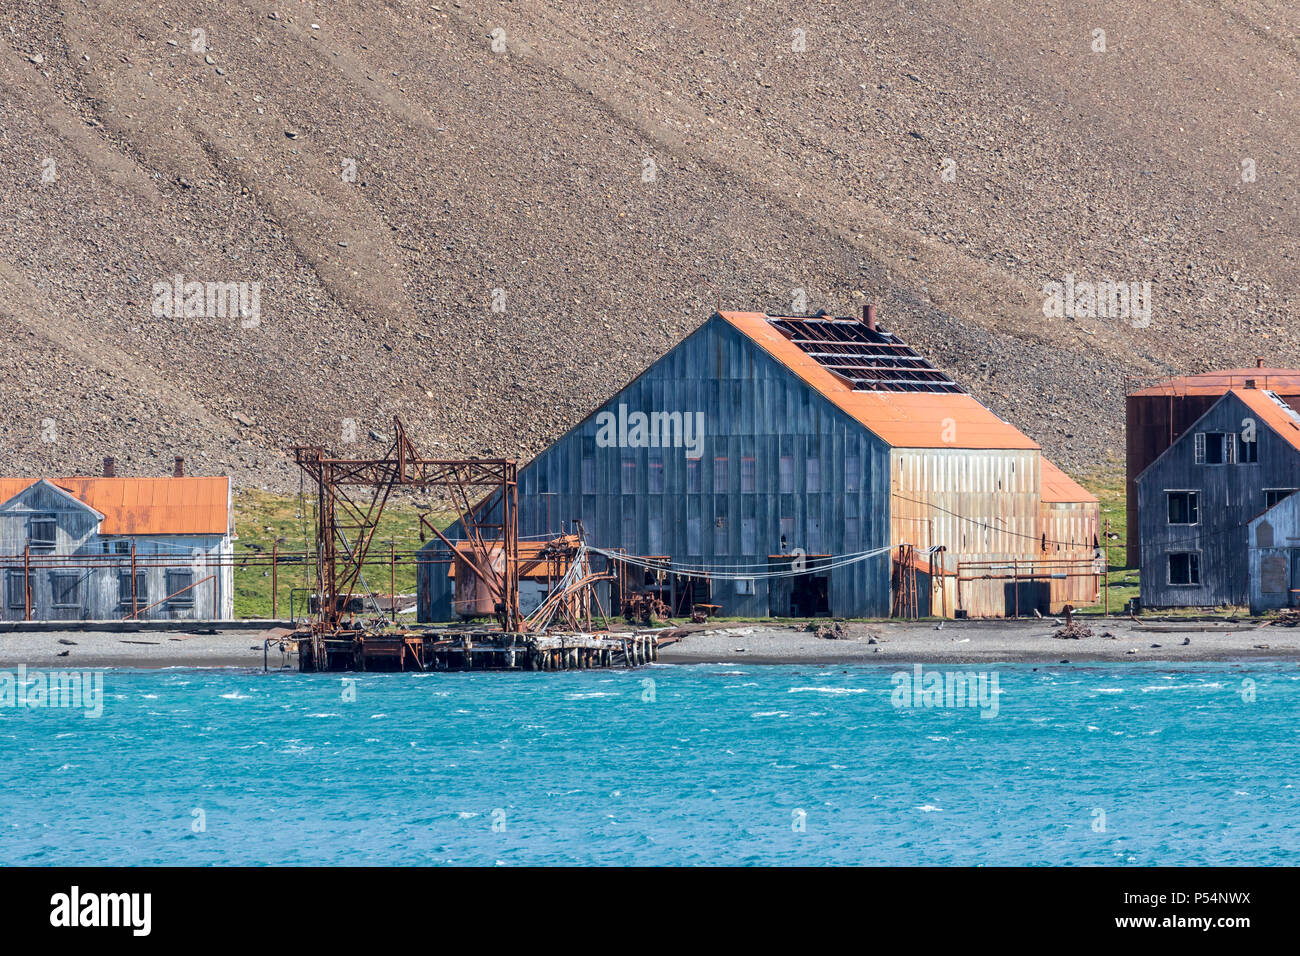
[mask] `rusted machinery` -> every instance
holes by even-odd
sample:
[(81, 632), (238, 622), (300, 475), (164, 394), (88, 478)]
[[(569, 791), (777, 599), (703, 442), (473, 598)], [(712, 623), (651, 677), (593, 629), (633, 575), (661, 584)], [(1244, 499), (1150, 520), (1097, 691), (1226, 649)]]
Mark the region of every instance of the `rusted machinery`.
[[(295, 461), (317, 485), (316, 576), (318, 611), (309, 628), (290, 636), (298, 645), (300, 670), (529, 668), (540, 669), (646, 663), (655, 658), (654, 637), (593, 632), (592, 604), (600, 605), (592, 586), (614, 575), (592, 571), (580, 522), (577, 533), (528, 547), (527, 559), (521, 559), (518, 530), (517, 463), (510, 459), (443, 460), (422, 458), (395, 417), (394, 440), (383, 458), (361, 459), (335, 457), (320, 446), (294, 446)], [(411, 630), (391, 629), (363, 576), (370, 547), (385, 505), (398, 488), (418, 489), (441, 498), (435, 514), (457, 514), (462, 541), (453, 541), (423, 513), (420, 524), (448, 547), (458, 581), (458, 600), (496, 617), (499, 631)], [(559, 579), (540, 606), (524, 620), (519, 605), (519, 574), (534, 574), (540, 566)], [(364, 599), (361, 612), (354, 608), (357, 595)], [(566, 629), (564, 633), (549, 633), (552, 625)], [(367, 615), (364, 602), (372, 604), (374, 613)]]
[[(316, 582), (321, 605), (308, 634), (298, 636), (303, 661), (320, 670), (350, 669), (376, 654), (398, 655), (403, 666), (411, 647), (401, 636), (383, 636), (383, 613), (361, 619), (350, 607), (354, 595), (370, 596), (363, 575), (372, 540), (385, 506), (396, 488), (418, 489), (438, 495), (446, 511), (457, 513), (471, 559), (465, 563), (469, 572), (480, 576), (493, 601), (494, 610), (503, 632), (519, 632), (521, 622), (518, 600), (517, 462), (511, 459), (444, 460), (423, 458), (408, 437), (400, 420), (394, 417), (394, 441), (382, 458), (362, 459), (336, 457), (321, 446), (293, 446), (295, 461), (317, 485)], [(422, 523), (456, 553), (458, 547), (422, 515)], [(501, 556), (499, 575), (491, 573), (494, 553)]]

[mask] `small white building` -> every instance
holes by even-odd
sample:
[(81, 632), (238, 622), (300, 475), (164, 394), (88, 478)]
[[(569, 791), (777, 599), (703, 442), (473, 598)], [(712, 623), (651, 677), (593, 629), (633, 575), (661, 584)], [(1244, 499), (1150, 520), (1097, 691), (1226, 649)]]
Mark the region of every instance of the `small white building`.
[(224, 620), (233, 618), (233, 531), (229, 477), (172, 477), (162, 478), (74, 477), (0, 479), (0, 561), (3, 565), (0, 621), (160, 619)]

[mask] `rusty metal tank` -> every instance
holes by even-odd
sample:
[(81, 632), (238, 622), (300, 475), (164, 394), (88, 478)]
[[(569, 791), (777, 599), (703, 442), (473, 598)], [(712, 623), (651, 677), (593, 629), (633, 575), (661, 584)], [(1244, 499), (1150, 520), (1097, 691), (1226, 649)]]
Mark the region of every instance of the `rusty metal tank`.
[(453, 595), (453, 611), (462, 618), (492, 617), (495, 612), (496, 601), (488, 585), (472, 568), (477, 567), (479, 571), (497, 584), (499, 588), (504, 576), (505, 559), (503, 549), (498, 545), (490, 548), (486, 556), (479, 556), (470, 551), (457, 550), (453, 558), (455, 583)]

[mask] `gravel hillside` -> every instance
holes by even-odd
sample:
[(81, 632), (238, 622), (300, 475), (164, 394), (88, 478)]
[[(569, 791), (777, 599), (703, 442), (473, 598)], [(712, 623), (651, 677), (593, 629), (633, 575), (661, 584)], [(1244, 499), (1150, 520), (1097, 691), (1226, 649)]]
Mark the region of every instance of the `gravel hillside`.
[[(1226, 364), (1300, 364), (1297, 303), (1300, 9), (1283, 0), (928, 0), (789, 2), (643, 0), (636, 4), (374, 0), (237, 4), (188, 0), (0, 0), (5, 27), (0, 54), (0, 388), (1, 473), (96, 472), (103, 454), (116, 454), (121, 474), (165, 474), (177, 453), (197, 472), (231, 472), (242, 485), (298, 487), (283, 446), (309, 440), (366, 454), (398, 413), (427, 453), (532, 455), (707, 317), (715, 306), (788, 312), (801, 289), (809, 311), (857, 312), (867, 297), (881, 302), (881, 317), (1076, 472), (1121, 452), (1125, 384)], [(1151, 283), (1151, 321), (1043, 315), (1044, 284), (1065, 279)], [(255, 317), (164, 314), (154, 285), (180, 281), (258, 284)]]

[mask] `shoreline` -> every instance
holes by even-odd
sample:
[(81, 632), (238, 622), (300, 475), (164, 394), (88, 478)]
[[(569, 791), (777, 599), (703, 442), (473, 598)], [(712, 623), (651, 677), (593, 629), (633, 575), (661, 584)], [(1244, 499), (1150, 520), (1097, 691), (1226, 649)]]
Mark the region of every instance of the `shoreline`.
[[(1057, 621), (1048, 620), (980, 621), (840, 623), (836, 638), (822, 637), (792, 625), (750, 624), (693, 625), (670, 631), (676, 640), (660, 649), (659, 664), (800, 664), (823, 665), (870, 664), (1089, 664), (1127, 662), (1168, 663), (1300, 661), (1300, 628), (1261, 626), (1254, 623), (1189, 621), (1185, 626), (1165, 621), (1149, 624), (1125, 618), (1086, 621), (1094, 635), (1075, 640), (1052, 637)], [(51, 631), (0, 633), (0, 668), (60, 669), (97, 668), (163, 669), (168, 668), (230, 668), (262, 671), (264, 637), (277, 635), (241, 630), (224, 630), (213, 633), (191, 634)], [(296, 653), (283, 653), (273, 644), (266, 661), (271, 672), (296, 672)]]

